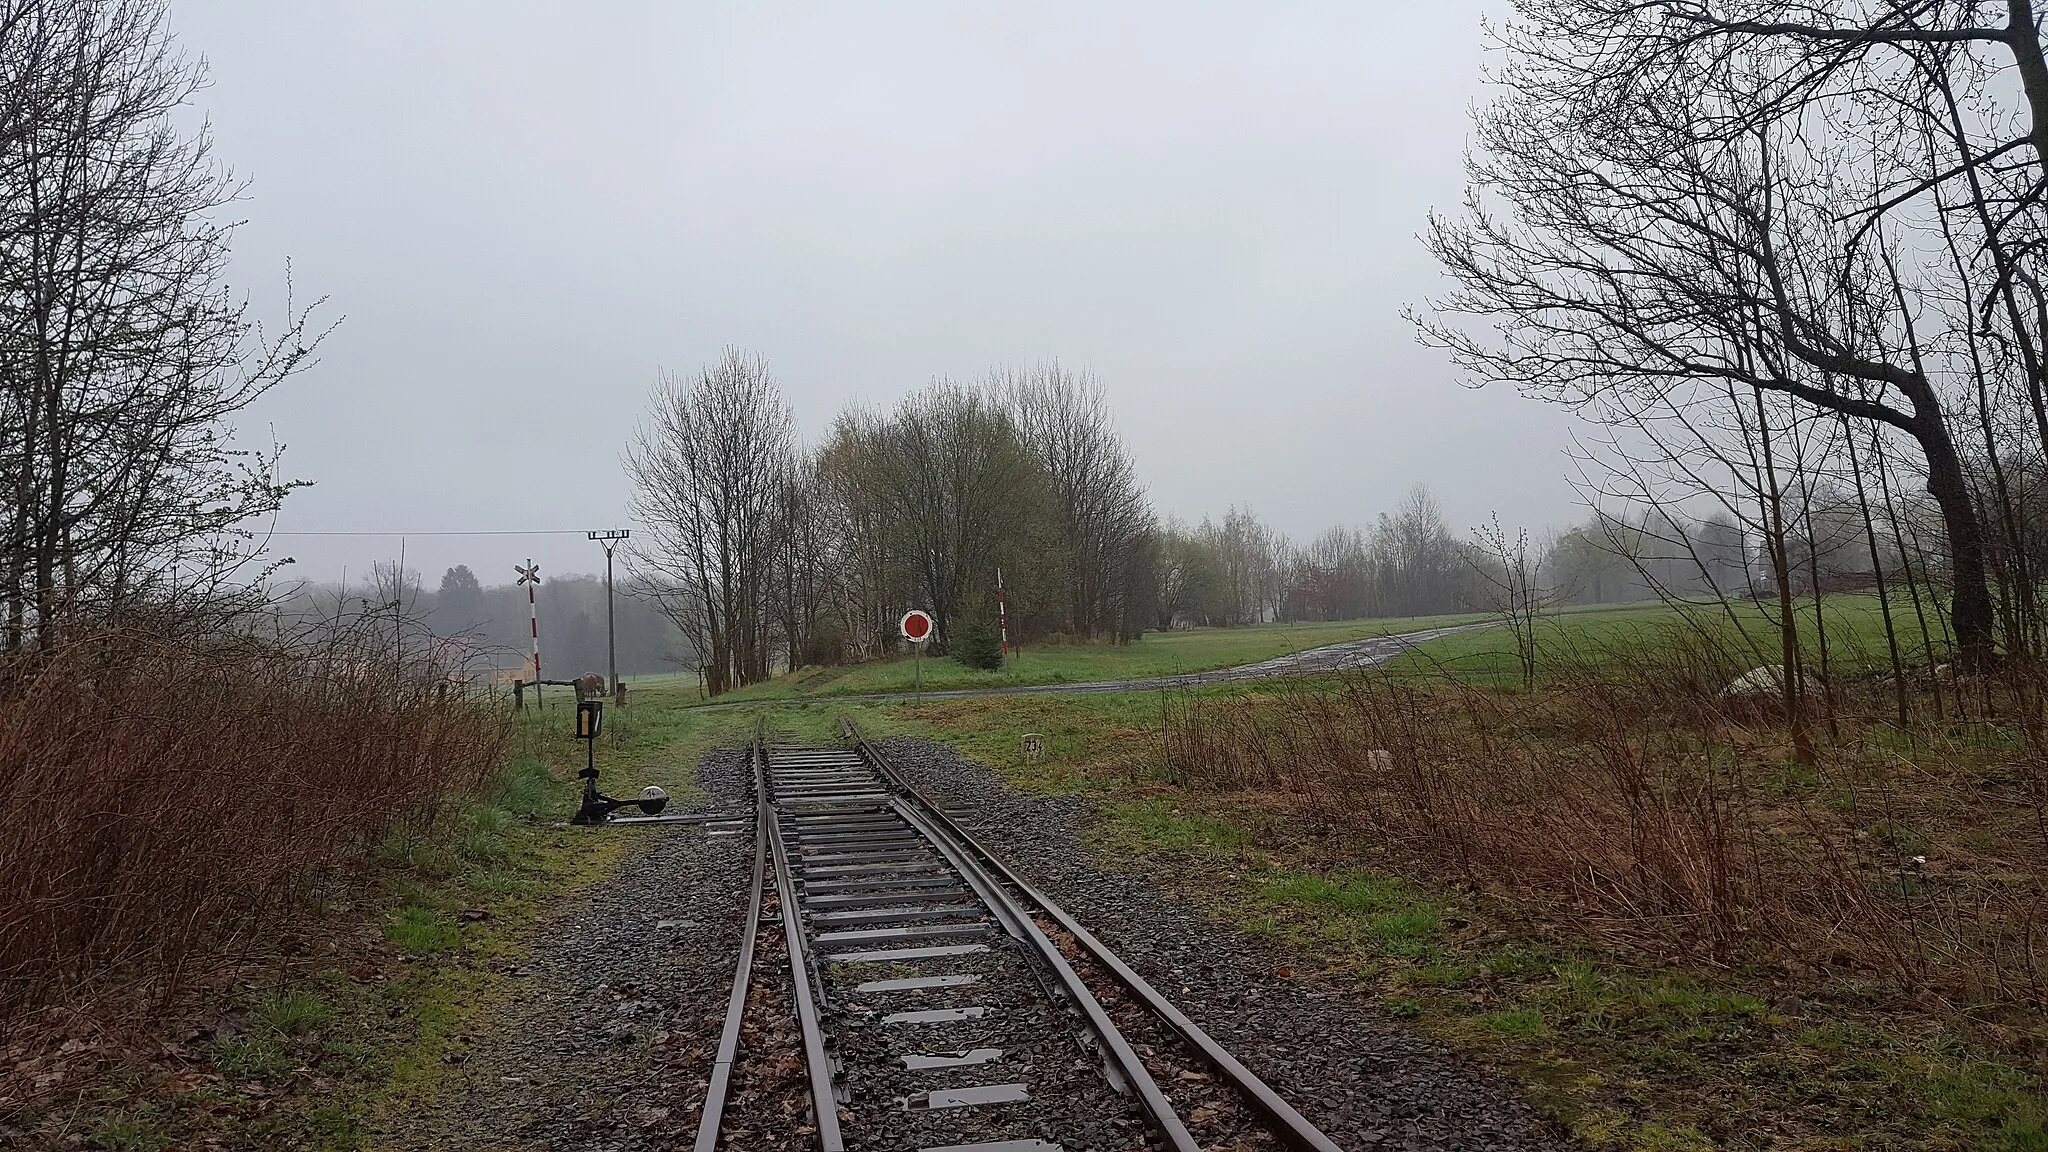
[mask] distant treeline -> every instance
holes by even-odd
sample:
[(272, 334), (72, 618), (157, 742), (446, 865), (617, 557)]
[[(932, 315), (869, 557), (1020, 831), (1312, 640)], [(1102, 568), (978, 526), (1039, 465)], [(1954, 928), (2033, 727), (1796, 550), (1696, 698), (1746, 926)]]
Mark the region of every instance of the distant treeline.
[[(388, 617), (393, 635), (402, 637), (438, 671), (477, 673), (489, 669), (518, 669), (526, 663), (531, 643), (528, 590), (515, 584), (483, 586), (467, 564), (446, 569), (435, 586), (426, 587), (420, 574), (407, 569), (400, 579), (395, 566), (379, 565), (369, 580), (346, 588), (338, 584), (300, 585), (277, 596), (277, 612), (299, 621)], [(542, 672), (546, 679), (570, 679), (589, 672), (607, 673), (606, 593), (602, 575), (544, 576), (536, 595), (540, 618)], [(686, 670), (694, 666), (688, 643), (635, 582), (619, 578), (614, 599), (618, 671), (626, 676)]]
[(1478, 601), (1480, 578), (1468, 546), (1453, 536), (1434, 497), (1422, 485), (1411, 488), (1398, 512), (1382, 515), (1370, 530), (1335, 525), (1307, 545), (1297, 545), (1261, 522), (1249, 509), (1233, 508), (1220, 523), (1205, 520), (1193, 529), (1169, 520), (1159, 529), (1153, 619), (1156, 628), (1253, 624), (1272, 621), (1311, 621), (1435, 614), (1470, 610)]
[[(1764, 536), (1719, 513), (1693, 519), (1673, 510), (1636, 507), (1621, 515), (1596, 513), (1579, 525), (1532, 540), (1489, 525), (1454, 534), (1428, 487), (1417, 484), (1394, 513), (1382, 514), (1369, 528), (1335, 525), (1305, 544), (1293, 542), (1241, 507), (1192, 527), (1169, 520), (1157, 529), (1154, 624), (1159, 629), (1493, 611), (1512, 582), (1548, 606), (1631, 603), (1663, 598), (1723, 597), (1741, 600), (1777, 594), (1772, 548)], [(1793, 594), (1871, 588), (1878, 572), (1939, 569), (1942, 547), (1937, 512), (1913, 501), (1900, 502), (1901, 531), (1869, 534), (1856, 502), (1817, 490), (1784, 532), (1788, 587)]]

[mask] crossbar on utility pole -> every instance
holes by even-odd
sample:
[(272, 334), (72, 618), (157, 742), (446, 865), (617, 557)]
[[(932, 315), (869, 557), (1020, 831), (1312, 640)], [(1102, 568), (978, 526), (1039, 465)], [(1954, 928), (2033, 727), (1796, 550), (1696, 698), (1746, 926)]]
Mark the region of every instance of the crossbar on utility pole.
[(589, 531), (587, 535), (590, 540), (599, 542), (604, 549), (607, 560), (606, 576), (607, 614), (608, 680), (615, 701), (621, 697), (616, 662), (614, 601), (613, 590), (613, 565), (614, 551), (618, 542), (630, 538), (630, 530)]

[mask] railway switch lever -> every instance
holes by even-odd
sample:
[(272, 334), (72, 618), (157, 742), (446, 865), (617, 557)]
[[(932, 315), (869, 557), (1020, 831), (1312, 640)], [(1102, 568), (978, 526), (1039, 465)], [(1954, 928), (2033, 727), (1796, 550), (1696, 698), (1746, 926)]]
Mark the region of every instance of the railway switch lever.
[(597, 785), (598, 772), (594, 760), (594, 747), (603, 727), (603, 701), (599, 699), (578, 700), (575, 736), (586, 743), (586, 767), (577, 773), (584, 783), (581, 805), (572, 822), (579, 825), (596, 825), (608, 822), (614, 810), (636, 804), (648, 816), (658, 815), (667, 803), (666, 791), (655, 785), (644, 787), (638, 796), (624, 799), (611, 797), (599, 791)]

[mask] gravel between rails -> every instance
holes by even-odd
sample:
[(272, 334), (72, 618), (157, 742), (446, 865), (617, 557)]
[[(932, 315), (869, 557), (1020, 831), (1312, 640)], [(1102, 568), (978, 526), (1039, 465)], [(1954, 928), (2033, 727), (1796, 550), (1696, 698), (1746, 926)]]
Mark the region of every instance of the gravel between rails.
[(1129, 993), (1068, 934), (1048, 916), (1034, 916), (1039, 928), (1058, 946), (1144, 1064), (1194, 1138), (1204, 1149), (1223, 1149), (1229, 1152), (1287, 1152), (1288, 1148), (1270, 1128), (1266, 1119), (1226, 1080), (1214, 1075), (1204, 1060), (1141, 1001)]
[[(510, 975), (510, 988), (445, 1096), (416, 1108), (376, 1141), (376, 1147), (438, 1152), (469, 1150), (636, 1152), (690, 1147), (726, 1002), (744, 914), (753, 849), (750, 833), (714, 837), (698, 826), (563, 830), (561, 835), (622, 835), (642, 840), (613, 878), (579, 895), (538, 928), (530, 956)], [(750, 810), (746, 754), (730, 749), (709, 754), (698, 769), (706, 800), (675, 811), (738, 812)]]
[(949, 810), (972, 812), (962, 825), (1055, 900), (1322, 1130), (1346, 1149), (1491, 1150), (1571, 1149), (1578, 1146), (1537, 1115), (1511, 1084), (1464, 1064), (1446, 1050), (1387, 1021), (1364, 998), (1310, 979), (1279, 977), (1289, 958), (1208, 919), (1199, 910), (1141, 876), (1106, 871), (1074, 834), (1091, 817), (1087, 803), (1072, 797), (1029, 798), (1006, 791), (994, 773), (945, 746), (913, 739), (877, 742), (904, 776)]
[[(1080, 1048), (1081, 1024), (1042, 990), (1021, 945), (1004, 938), (992, 940), (986, 953), (920, 965), (908, 974), (964, 973), (984, 976), (983, 982), (961, 988), (913, 993), (857, 993), (857, 983), (894, 974), (883, 964), (828, 964), (827, 987), (841, 998), (826, 1026), (836, 1035), (848, 1100), (847, 1148), (878, 1152), (1011, 1139), (1040, 1139), (1059, 1144), (1067, 1152), (1144, 1152), (1152, 1145), (1138, 1107), (1113, 1091), (1098, 1060)], [(1004, 1082), (1025, 1082), (1031, 1097), (1024, 1103), (935, 1110), (912, 1108), (910, 1102), (934, 1090)], [(1003, 1058), (991, 1065), (911, 1073), (901, 1066), (902, 1053), (963, 1051), (987, 1047), (1001, 1049)], [(962, 1007), (987, 1006), (991, 1013), (982, 1019), (927, 1025), (883, 1025), (880, 1017), (894, 1010)]]
[[(796, 1018), (786, 946), (781, 925), (779, 900), (772, 889), (764, 895), (764, 906), (738, 1052), (720, 1128), (720, 1148), (733, 1152), (813, 1152), (816, 1136), (807, 1072), (802, 1056), (802, 1034)], [(715, 1055), (715, 1043), (706, 1048), (706, 1065)], [(700, 1083), (693, 1088), (700, 1103), (706, 1086)], [(675, 1144), (678, 1149), (691, 1147), (686, 1139)]]

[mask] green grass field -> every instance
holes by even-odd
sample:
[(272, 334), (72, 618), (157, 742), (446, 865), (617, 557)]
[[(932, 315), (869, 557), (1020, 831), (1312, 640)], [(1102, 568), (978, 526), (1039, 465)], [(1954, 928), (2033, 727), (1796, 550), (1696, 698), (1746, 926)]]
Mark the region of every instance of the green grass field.
[[(1608, 663), (1617, 654), (1676, 642), (1715, 647), (1733, 662), (1748, 667), (1783, 663), (1776, 603), (1648, 604), (1562, 612), (1537, 621), (1538, 676), (1577, 674), (1587, 667)], [(1825, 664), (1834, 675), (1853, 675), (1889, 666), (1889, 656), (1881, 603), (1874, 594), (1825, 596), (1817, 619), (1813, 600), (1804, 598), (1795, 604), (1803, 662), (1812, 668)], [(1413, 675), (1450, 673), (1461, 681), (1511, 686), (1521, 681), (1513, 635), (1506, 628), (1491, 628), (1439, 637), (1389, 662), (1390, 673)], [(1923, 604), (1927, 627), (1923, 632), (1910, 604), (1895, 601), (1891, 608), (1902, 659), (1908, 664), (1948, 660), (1938, 605)], [(1823, 620), (1827, 652), (1822, 654)]]
[[(1211, 670), (1257, 662), (1343, 641), (1486, 620), (1485, 614), (1470, 614), (1153, 632), (1126, 646), (1102, 643), (1031, 646), (1016, 652), (1001, 671), (973, 670), (948, 657), (922, 659), (922, 686), (928, 690), (986, 688), (1134, 679)], [(809, 668), (723, 696), (720, 703), (813, 698), (912, 691), (918, 667), (912, 659), (902, 658), (851, 666)], [(635, 692), (647, 688), (693, 687), (693, 681), (682, 677), (629, 678)]]
[[(1138, 679), (1235, 667), (1344, 641), (1491, 620), (1485, 613), (1153, 632), (1130, 644), (1067, 644), (1025, 647), (997, 672), (973, 670), (946, 656), (921, 660), (925, 690), (996, 688)], [(1689, 604), (1581, 605), (1544, 616), (1538, 623), (1539, 673), (1573, 674), (1622, 652), (1687, 638), (1716, 647), (1734, 662), (1749, 666), (1781, 663), (1775, 603)], [(1824, 660), (1812, 599), (1797, 603), (1804, 663), (1842, 675), (1883, 668), (1889, 661), (1880, 601), (1873, 595), (1837, 595), (1823, 599), (1827, 652)], [(719, 704), (790, 702), (912, 691), (918, 675), (917, 661), (899, 658), (857, 665), (807, 668), (724, 696)], [(1514, 686), (1521, 680), (1512, 634), (1505, 628), (1484, 628), (1432, 640), (1389, 663), (1389, 671), (1416, 676), (1450, 674), (1465, 682)], [(1947, 659), (1938, 604), (1923, 604), (1930, 644), (1910, 603), (1895, 598), (1891, 609), (1903, 660), (1923, 664)], [(655, 695), (665, 703), (701, 702), (694, 677), (683, 675), (629, 677), (634, 693)]]

